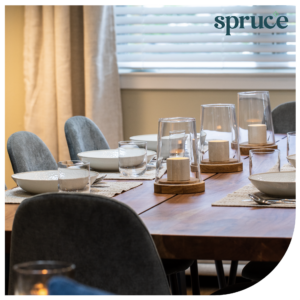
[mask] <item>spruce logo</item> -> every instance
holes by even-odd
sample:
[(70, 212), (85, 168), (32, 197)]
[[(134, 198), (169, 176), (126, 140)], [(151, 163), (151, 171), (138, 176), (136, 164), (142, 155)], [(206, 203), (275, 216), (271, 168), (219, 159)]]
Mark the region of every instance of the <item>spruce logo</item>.
[[(214, 27), (217, 29), (222, 29), (226, 26), (226, 35), (231, 35), (230, 32), (231, 29), (234, 29), (239, 27), (241, 29), (245, 28), (244, 25), (245, 20), (250, 20), (251, 18), (251, 27), (254, 29), (260, 29), (264, 28), (271, 29), (275, 27), (277, 24), (278, 28), (283, 29), (287, 27), (289, 25), (283, 24), (280, 23), (284, 23), (288, 22), (288, 20), (287, 16), (279, 16), (276, 21), (275, 24), (271, 25), (267, 22), (270, 20), (274, 20), (273, 16), (275, 17), (279, 14), (276, 12), (271, 16), (266, 16), (265, 18), (262, 16), (258, 16), (258, 24), (256, 27), (255, 22), (255, 16), (243, 16), (239, 17), (233, 16), (229, 16), (225, 17), (221, 16), (216, 16), (215, 21)], [(234, 25), (231, 27), (230, 22), (234, 21)], [(225, 20), (226, 18), (226, 21), (222, 21)]]

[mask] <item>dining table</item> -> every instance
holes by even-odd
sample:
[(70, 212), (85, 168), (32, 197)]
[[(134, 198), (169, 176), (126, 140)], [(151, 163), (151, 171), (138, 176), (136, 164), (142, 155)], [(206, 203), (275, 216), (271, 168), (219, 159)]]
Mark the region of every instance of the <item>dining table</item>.
[[(249, 156), (240, 156), (243, 163), (243, 171), (231, 173), (202, 173), (201, 177), (205, 182), (205, 192), (193, 194), (154, 194), (154, 180), (144, 180), (142, 185), (114, 197), (117, 200), (128, 205), (139, 215), (151, 234), (161, 258), (170, 259), (186, 259), (246, 261), (255, 261), (276, 262), (280, 261), (286, 252), (292, 239), (295, 222), (295, 209), (287, 208), (259, 207), (219, 207), (213, 206), (211, 204), (250, 183), (248, 178), (249, 174)], [(6, 252), (9, 253), (12, 227), (15, 213), (20, 204), (5, 204), (5, 226)], [(281, 165), (287, 164), (286, 155), (287, 142), (285, 134), (275, 134), (275, 140), (281, 155)]]

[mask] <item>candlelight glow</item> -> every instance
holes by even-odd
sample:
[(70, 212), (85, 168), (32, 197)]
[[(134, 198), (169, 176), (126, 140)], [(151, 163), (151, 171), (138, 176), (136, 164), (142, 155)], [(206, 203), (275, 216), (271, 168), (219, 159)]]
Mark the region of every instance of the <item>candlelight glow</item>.
[(34, 285), (30, 293), (32, 295), (48, 295), (48, 290), (45, 286), (45, 285), (41, 283), (38, 283)]

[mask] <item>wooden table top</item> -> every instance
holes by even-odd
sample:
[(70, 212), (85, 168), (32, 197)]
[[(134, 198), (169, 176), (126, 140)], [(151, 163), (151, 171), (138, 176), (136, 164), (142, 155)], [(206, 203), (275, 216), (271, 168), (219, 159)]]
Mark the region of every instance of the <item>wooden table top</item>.
[[(212, 207), (211, 204), (249, 183), (249, 158), (243, 155), (244, 168), (243, 172), (229, 173), (219, 173), (209, 178), (206, 182), (206, 189), (205, 193), (178, 195), (140, 215), (151, 234), (162, 258), (233, 260), (278, 261), (283, 257), (288, 247), (293, 234), (295, 219), (295, 209), (239, 207)], [(283, 135), (277, 135), (278, 147), (281, 151), (281, 165), (287, 163), (286, 156), (286, 140)]]
[[(205, 193), (180, 195), (170, 194), (154, 194), (153, 181), (143, 181), (143, 185), (116, 196), (116, 199), (128, 205), (138, 213), (148, 228), (156, 244), (158, 250), (162, 258), (234, 260), (279, 261), (287, 250), (293, 234), (295, 219), (295, 209), (235, 207), (211, 207), (212, 203), (224, 197), (228, 194), (248, 184), (249, 164), (249, 158), (242, 155), (241, 159), (244, 163), (244, 171), (233, 173), (201, 173), (202, 179), (206, 181), (206, 189)], [(6, 242), (8, 247), (14, 217), (18, 204), (5, 204), (5, 218)], [(286, 140), (285, 135), (276, 135), (277, 144), (281, 152), (282, 165), (286, 163)]]

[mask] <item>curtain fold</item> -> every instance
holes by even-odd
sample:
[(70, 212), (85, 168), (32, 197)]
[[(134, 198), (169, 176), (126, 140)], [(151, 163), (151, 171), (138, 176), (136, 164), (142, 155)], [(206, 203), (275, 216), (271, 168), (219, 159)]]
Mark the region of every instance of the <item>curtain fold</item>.
[(25, 130), (35, 133), (44, 141), (57, 161), (70, 159), (64, 132), (64, 125), (67, 119), (74, 115), (84, 115), (93, 120), (104, 134), (111, 148), (117, 147), (117, 142), (123, 139), (122, 124), (122, 114), (119, 81), (116, 56), (113, 6), (96, 6), (92, 7), (74, 6), (25, 6), (24, 45), (25, 113)]

